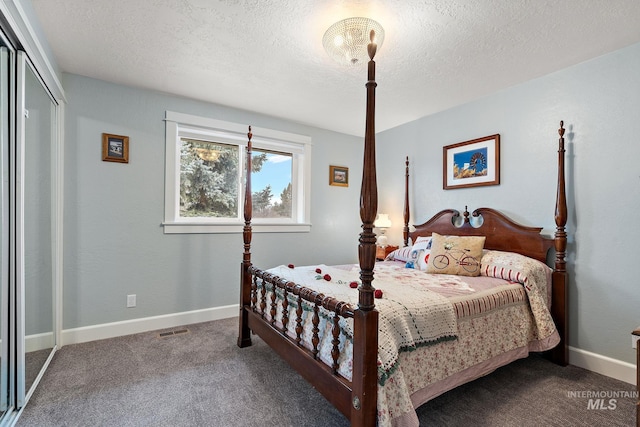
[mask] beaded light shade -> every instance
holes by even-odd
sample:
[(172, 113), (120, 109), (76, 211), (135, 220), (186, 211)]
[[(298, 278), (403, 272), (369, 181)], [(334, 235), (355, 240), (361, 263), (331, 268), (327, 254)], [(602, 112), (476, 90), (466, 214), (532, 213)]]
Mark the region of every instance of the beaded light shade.
[(379, 50), (384, 40), (384, 31), (381, 25), (372, 19), (359, 17), (345, 19), (334, 24), (326, 31), (323, 37), (323, 45), (329, 56), (339, 63), (351, 66), (357, 66), (361, 64), (365, 64), (370, 60), (367, 51), (367, 46), (370, 42), (370, 34), (373, 29), (374, 33), (374, 42)]

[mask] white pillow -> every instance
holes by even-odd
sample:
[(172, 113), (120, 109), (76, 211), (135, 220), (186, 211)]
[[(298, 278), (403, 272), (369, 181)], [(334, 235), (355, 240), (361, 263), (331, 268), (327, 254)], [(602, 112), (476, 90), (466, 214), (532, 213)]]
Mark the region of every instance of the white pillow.
[(411, 248), (410, 257), (407, 261), (406, 268), (413, 268), (421, 270), (425, 270), (426, 266), (425, 257), (428, 261), (428, 257), (430, 253), (431, 245), (432, 240), (431, 237), (419, 237), (416, 242)]
[(430, 236), (429, 238), (418, 240), (413, 246), (413, 250), (430, 250), (431, 248), (431, 244), (432, 240)]

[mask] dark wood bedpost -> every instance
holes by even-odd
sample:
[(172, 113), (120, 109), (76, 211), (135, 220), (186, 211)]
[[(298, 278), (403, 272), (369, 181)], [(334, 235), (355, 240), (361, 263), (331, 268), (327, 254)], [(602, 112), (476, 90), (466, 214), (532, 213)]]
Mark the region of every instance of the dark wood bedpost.
[(252, 233), (251, 221), (252, 217), (251, 175), (252, 157), (252, 137), (251, 126), (249, 126), (247, 135), (248, 139), (246, 161), (245, 193), (244, 202), (244, 214), (245, 224), (243, 230), (243, 237), (244, 245), (243, 260), (241, 264), (240, 308), (239, 327), (239, 334), (237, 344), (240, 348), (252, 345), (251, 341), (250, 330), (248, 324), (248, 310), (250, 306), (251, 290), (251, 276), (248, 271), (251, 264), (251, 254), (250, 249), (251, 245)]
[(558, 157), (558, 172), (557, 193), (555, 215), (556, 229), (554, 242), (555, 250), (555, 265), (553, 276), (552, 314), (561, 338), (561, 342), (551, 351), (551, 357), (554, 362), (564, 366), (568, 364), (568, 277), (566, 269), (566, 264), (567, 234), (565, 230), (567, 219), (567, 210), (565, 180), (565, 158), (564, 135), (563, 121), (561, 121), (558, 132), (560, 136), (559, 140)]
[(405, 189), (404, 212), (404, 220), (403, 235), (404, 247), (408, 246), (409, 234), (409, 223), (410, 219), (409, 202), (409, 159), (407, 155), (405, 165), (406, 163), (405, 176)]
[(376, 236), (373, 230), (375, 218), (377, 214), (377, 190), (375, 152), (375, 89), (377, 85), (375, 81), (375, 63), (373, 59), (378, 46), (373, 42), (375, 33), (371, 30), (368, 51), (370, 59), (368, 66), (366, 122), (364, 145), (363, 175), (360, 199), (360, 214), (363, 229), (359, 239), (360, 286), (358, 308), (354, 313), (354, 334), (358, 339), (354, 340), (351, 421), (351, 426), (375, 426), (377, 418), (377, 364), (378, 342), (378, 313), (375, 309), (373, 281), (376, 247)]

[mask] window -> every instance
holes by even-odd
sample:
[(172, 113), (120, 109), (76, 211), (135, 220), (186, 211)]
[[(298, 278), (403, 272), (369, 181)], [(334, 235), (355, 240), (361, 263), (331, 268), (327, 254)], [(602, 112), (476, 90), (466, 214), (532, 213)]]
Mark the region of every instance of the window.
[(254, 149), (252, 155), (253, 162), (252, 169), (252, 212), (253, 218), (286, 218), (291, 219), (293, 215), (292, 192), (292, 185), (291, 180), (292, 176), (293, 154), (284, 152), (277, 152)]
[[(243, 227), (244, 181), (248, 126), (166, 111), (166, 128), (165, 220), (163, 224), (165, 233), (210, 233), (241, 232)], [(310, 137), (254, 127), (252, 131), (252, 174), (253, 229), (257, 232), (283, 231), (288, 232), (309, 231), (310, 154), (311, 150)]]

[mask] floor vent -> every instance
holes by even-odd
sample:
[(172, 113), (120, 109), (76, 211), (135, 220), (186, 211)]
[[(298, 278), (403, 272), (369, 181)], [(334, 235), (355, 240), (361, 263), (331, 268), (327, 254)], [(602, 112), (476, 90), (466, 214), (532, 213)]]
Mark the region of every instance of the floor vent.
[(158, 338), (166, 338), (171, 336), (182, 335), (190, 333), (191, 332), (187, 329), (180, 329), (178, 330), (162, 332), (157, 334)]

